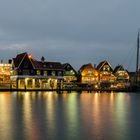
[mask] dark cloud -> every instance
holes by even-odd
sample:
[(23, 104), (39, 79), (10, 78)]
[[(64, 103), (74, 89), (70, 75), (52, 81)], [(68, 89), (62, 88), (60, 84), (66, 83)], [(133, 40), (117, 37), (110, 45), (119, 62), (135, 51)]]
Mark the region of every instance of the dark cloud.
[[(135, 52), (134, 51), (129, 52), (130, 48), (136, 48), (136, 42), (137, 32), (140, 25), (139, 13), (139, 9), (140, 1), (138, 0), (133, 1), (129, 0), (107, 0), (105, 1), (97, 0), (33, 0), (0, 0), (0, 57), (7, 60), (6, 56), (13, 57), (17, 52), (28, 51), (34, 54), (38, 59), (43, 55), (49, 60), (66, 62), (70, 62), (72, 65), (78, 69), (82, 64), (87, 63), (94, 63), (98, 64), (102, 60), (106, 59), (111, 62), (113, 66), (117, 65), (118, 63), (122, 63), (131, 70), (135, 70)], [(129, 60), (133, 60), (131, 65)], [(133, 58), (129, 57), (133, 55)], [(134, 54), (130, 54), (134, 52)]]

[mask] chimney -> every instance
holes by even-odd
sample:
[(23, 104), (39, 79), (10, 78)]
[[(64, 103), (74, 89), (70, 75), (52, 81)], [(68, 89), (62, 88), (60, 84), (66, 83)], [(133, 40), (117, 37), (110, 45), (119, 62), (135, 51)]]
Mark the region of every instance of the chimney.
[(42, 55), (41, 60), (42, 63), (43, 61), (44, 63), (45, 59)]
[(10, 58), (8, 61), (9, 64), (12, 64), (12, 60)]

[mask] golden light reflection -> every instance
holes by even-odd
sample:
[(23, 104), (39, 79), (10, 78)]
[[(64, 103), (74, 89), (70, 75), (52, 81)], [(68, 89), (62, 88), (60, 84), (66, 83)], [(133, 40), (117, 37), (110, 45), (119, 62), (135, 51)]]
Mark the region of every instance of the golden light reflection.
[(96, 127), (95, 131), (94, 129), (96, 135), (100, 135), (101, 131), (102, 132), (101, 128), (103, 127), (101, 127), (102, 121), (102, 112), (100, 102), (101, 104), (101, 93), (95, 93), (93, 96), (93, 104), (92, 109), (93, 115), (91, 116), (93, 116), (92, 120), (93, 118), (92, 122), (93, 120), (93, 125), (97, 126)]
[(39, 139), (39, 132), (38, 128), (39, 130), (38, 122), (36, 121), (36, 117), (31, 115), (33, 115), (33, 110), (32, 101), (33, 101), (37, 98), (35, 97), (40, 95), (39, 94), (35, 92), (22, 92), (17, 95), (20, 97), (22, 97), (23, 101), (23, 118), (24, 128), (24, 132), (26, 136), (26, 138), (27, 138), (31, 140), (35, 140)]
[[(119, 92), (121, 93), (112, 93), (110, 99), (111, 107), (110, 111), (111, 109), (112, 124), (117, 131), (117, 132), (121, 134), (121, 133), (125, 133), (125, 132), (129, 133), (129, 131), (130, 131), (128, 126), (127, 125), (127, 121), (128, 123), (129, 116), (128, 111), (129, 113), (130, 98), (129, 94), (123, 93)], [(122, 137), (121, 135), (122, 139), (124, 139), (123, 136), (124, 138), (123, 134)]]
[(24, 94), (23, 92), (23, 120), (24, 122), (26, 135), (31, 139), (31, 130), (29, 129), (29, 125), (31, 128), (32, 124), (32, 120), (31, 122), (32, 119), (32, 115), (31, 117), (32, 114), (31, 109), (31, 101), (30, 97), (29, 92), (25, 92)]
[(78, 110), (77, 106), (78, 108), (77, 102), (78, 104), (77, 100), (77, 96), (79, 96), (75, 94), (78, 94), (73, 92), (69, 95), (67, 93), (66, 97), (67, 95), (66, 109), (66, 113), (67, 117), (65, 121), (67, 122), (68, 126), (68, 130), (66, 130), (70, 133), (68, 133), (69, 135), (74, 134), (75, 130), (77, 130), (79, 126), (78, 120), (79, 122), (78, 114)]
[(0, 93), (0, 131), (4, 132), (2, 133), (0, 133), (0, 139), (3, 140), (9, 139), (13, 138), (13, 128), (14, 124), (13, 119), (14, 115), (13, 108), (12, 110), (11, 105), (13, 101), (10, 95), (10, 93)]
[(59, 96), (54, 92), (55, 93), (51, 92), (47, 92), (45, 93), (46, 101), (46, 120), (47, 124), (46, 124), (49, 128), (49, 134), (51, 135), (55, 135), (53, 134), (56, 130), (55, 131), (56, 128), (56, 122), (57, 124), (56, 119), (55, 104), (55, 100), (57, 100), (57, 96)]

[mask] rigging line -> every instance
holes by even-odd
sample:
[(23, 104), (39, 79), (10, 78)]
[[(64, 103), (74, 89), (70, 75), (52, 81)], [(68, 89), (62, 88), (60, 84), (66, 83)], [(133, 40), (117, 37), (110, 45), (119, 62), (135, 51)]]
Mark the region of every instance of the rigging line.
[[(127, 65), (128, 63), (127, 68), (128, 69), (133, 68), (131, 67), (136, 65), (132, 62), (136, 62), (135, 61), (136, 52), (135, 47), (130, 54), (129, 57), (130, 58), (126, 60), (128, 60)], [(133, 66), (133, 64), (134, 64), (134, 65)]]
[(122, 64), (127, 64), (125, 63), (129, 60), (128, 59), (132, 54), (132, 53), (135, 49), (134, 45), (132, 45), (128, 52), (129, 53), (125, 56), (127, 57), (124, 57), (123, 61), (122, 59)]

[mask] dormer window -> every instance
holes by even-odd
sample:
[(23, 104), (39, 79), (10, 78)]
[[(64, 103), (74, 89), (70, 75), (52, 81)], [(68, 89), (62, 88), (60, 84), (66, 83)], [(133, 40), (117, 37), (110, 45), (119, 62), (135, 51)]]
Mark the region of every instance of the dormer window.
[(110, 69), (108, 65), (105, 65), (103, 68), (104, 71), (110, 71)]

